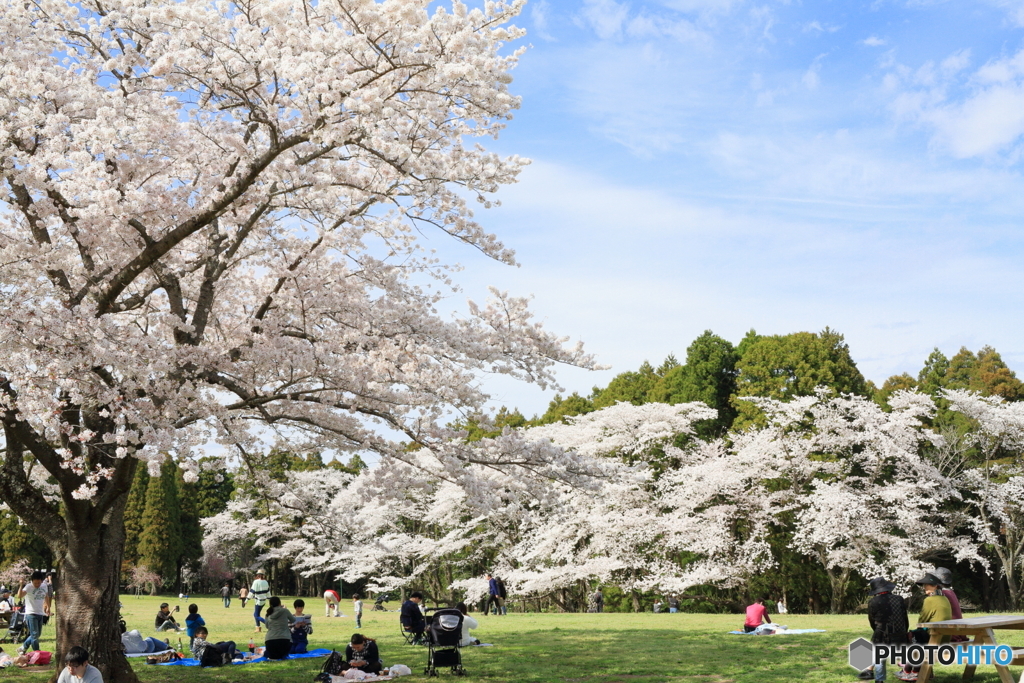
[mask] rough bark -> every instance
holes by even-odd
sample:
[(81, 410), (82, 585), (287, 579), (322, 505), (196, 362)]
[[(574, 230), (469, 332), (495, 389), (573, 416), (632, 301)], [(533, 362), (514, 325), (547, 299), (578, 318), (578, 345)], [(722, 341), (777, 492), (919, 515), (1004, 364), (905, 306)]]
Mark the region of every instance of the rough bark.
[(60, 662), (66, 651), (75, 644), (85, 647), (90, 652), (90, 662), (100, 670), (106, 683), (136, 683), (138, 680), (121, 648), (119, 621), (119, 575), (124, 541), (122, 504), (119, 510), (113, 510), (107, 517), (108, 523), (75, 528), (58, 568), (57, 648), (56, 656)]

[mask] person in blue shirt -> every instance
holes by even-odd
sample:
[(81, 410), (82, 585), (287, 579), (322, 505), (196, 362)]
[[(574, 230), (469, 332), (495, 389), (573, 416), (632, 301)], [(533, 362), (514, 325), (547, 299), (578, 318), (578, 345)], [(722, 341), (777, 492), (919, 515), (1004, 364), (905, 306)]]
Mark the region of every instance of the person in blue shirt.
[(401, 625), (405, 631), (413, 634), (413, 644), (418, 644), (423, 641), (423, 636), (426, 626), (425, 619), (420, 609), (420, 605), (423, 599), (423, 594), (417, 591), (410, 594), (409, 599), (404, 602), (401, 607), (400, 618)]
[(198, 628), (205, 625), (205, 621), (198, 613), (198, 605), (193, 603), (189, 605), (188, 610), (189, 613), (185, 620), (186, 631), (189, 638), (189, 648), (191, 649), (193, 641), (196, 636), (196, 632)]

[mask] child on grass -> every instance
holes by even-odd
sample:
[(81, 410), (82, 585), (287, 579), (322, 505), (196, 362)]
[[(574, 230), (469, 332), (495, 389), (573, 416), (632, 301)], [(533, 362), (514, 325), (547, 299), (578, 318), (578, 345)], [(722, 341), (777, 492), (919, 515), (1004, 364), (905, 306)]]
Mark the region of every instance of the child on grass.
[(307, 653), (308, 637), (313, 631), (311, 623), (311, 615), (305, 615), (304, 612), (305, 603), (302, 599), (298, 599), (293, 602), (294, 611), (293, 615), (295, 620), (291, 627), (291, 639), (292, 643), (290, 654), (303, 654)]
[(361, 628), (361, 620), (363, 612), (363, 603), (361, 599), (359, 594), (353, 594), (352, 598), (353, 600), (353, 606), (355, 614), (356, 624), (356, 628)]
[(205, 621), (198, 613), (198, 605), (193, 603), (189, 605), (188, 610), (189, 614), (186, 618), (185, 622), (187, 634), (189, 638), (189, 647), (191, 648), (198, 628), (206, 625)]

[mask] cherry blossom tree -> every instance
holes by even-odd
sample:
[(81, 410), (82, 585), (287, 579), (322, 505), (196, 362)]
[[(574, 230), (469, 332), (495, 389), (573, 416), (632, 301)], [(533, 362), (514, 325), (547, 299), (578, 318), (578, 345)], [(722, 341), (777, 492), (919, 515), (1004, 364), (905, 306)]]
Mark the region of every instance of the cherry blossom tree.
[(978, 428), (970, 434), (971, 441), (980, 451), (981, 462), (975, 467), (964, 467), (957, 480), (970, 506), (968, 518), (979, 543), (990, 548), (1006, 581), (1011, 604), (1018, 607), (1024, 605), (1024, 589), (1021, 584), (1021, 575), (1024, 570), (1024, 471), (1019, 458), (1024, 444), (1024, 404), (1006, 401), (998, 396), (987, 397), (964, 390), (951, 390), (943, 392), (952, 409), (972, 419)]
[[(519, 102), (507, 89), (517, 53), (502, 50), (522, 32), (508, 25), (520, 3), (492, 2), (472, 10), (457, 0), (428, 12), (428, 0), (219, 2), (196, 0), (151, 4), (137, 1), (0, 0), (0, 308), (0, 408), (4, 438), (0, 497), (48, 543), (59, 563), (58, 660), (72, 643), (87, 647), (108, 683), (136, 680), (116, 644), (119, 570), (124, 537), (123, 512), (138, 463), (154, 471), (171, 456), (195, 479), (200, 446), (215, 441), (243, 458), (263, 444), (279, 439), (293, 450), (371, 450), (387, 462), (448, 440), (440, 426), (451, 411), (478, 412), (486, 399), (475, 378), (492, 371), (548, 386), (556, 362), (592, 366), (591, 359), (532, 321), (526, 301), (500, 293), (451, 320), (439, 315), (436, 304), (454, 288), (454, 269), (420, 244), (439, 234), (502, 262), (514, 263), (513, 253), (475, 221), (469, 201), (489, 206), (491, 192), (514, 180), (524, 160), (500, 157), (469, 141), (497, 134)], [(501, 468), (490, 454), (444, 445), (431, 452), (447, 473), (466, 460)], [(543, 452), (523, 449), (524, 466)], [(541, 458), (540, 470), (567, 467)], [(56, 485), (40, 485), (38, 471)]]

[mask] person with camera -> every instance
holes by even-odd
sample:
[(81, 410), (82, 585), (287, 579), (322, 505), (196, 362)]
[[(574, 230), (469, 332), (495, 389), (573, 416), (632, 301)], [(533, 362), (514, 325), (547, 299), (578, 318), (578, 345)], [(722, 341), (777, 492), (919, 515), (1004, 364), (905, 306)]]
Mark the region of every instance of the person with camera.
[[(175, 620), (169, 607), (168, 603), (161, 603), (159, 610), (155, 618), (155, 627), (158, 632), (169, 631), (179, 631), (183, 630)], [(180, 610), (180, 606), (175, 606), (174, 611), (176, 612)]]

